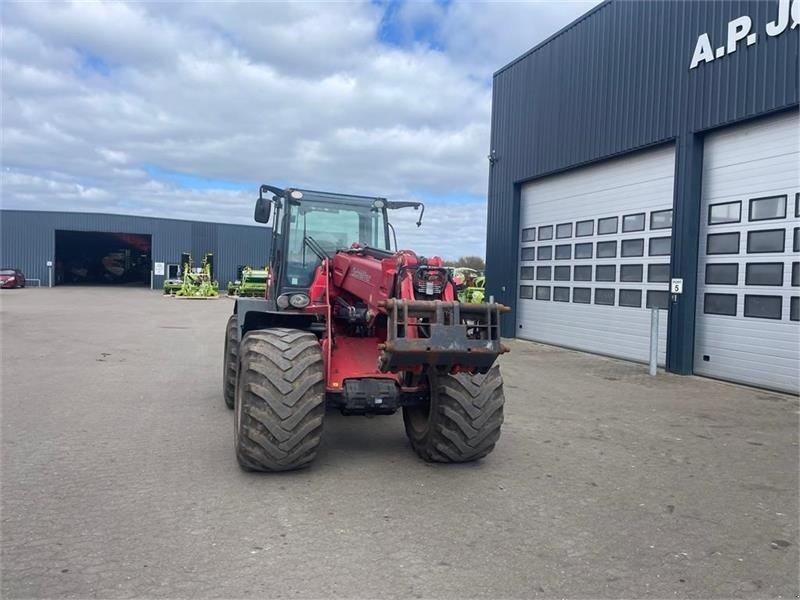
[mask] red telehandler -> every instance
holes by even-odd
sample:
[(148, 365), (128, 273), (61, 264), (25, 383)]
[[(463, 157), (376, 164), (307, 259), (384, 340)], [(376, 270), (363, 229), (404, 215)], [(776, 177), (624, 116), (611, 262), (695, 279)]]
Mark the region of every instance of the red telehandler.
[(265, 298), (238, 298), (226, 329), (223, 374), (224, 402), (235, 411), (235, 453), (242, 469), (257, 471), (286, 471), (310, 465), (320, 444), (326, 405), (349, 415), (393, 414), (402, 407), (406, 433), (415, 452), (427, 462), (464, 462), (479, 459), (491, 452), (500, 435), (504, 400), (502, 381), (496, 357), (507, 350), (500, 341), (499, 315), (509, 309), (497, 303), (463, 304), (457, 302), (454, 286), (439, 257), (425, 258), (407, 250), (390, 250), (394, 230), (387, 219), (387, 210), (410, 207), (425, 213), (423, 204), (261, 185), (255, 211), (255, 221), (272, 225), (269, 277)]

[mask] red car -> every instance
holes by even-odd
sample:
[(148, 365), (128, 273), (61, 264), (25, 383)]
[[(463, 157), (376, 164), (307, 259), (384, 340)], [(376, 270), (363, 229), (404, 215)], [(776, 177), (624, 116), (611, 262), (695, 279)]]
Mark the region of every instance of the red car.
[(20, 270), (12, 268), (0, 269), (0, 288), (4, 289), (11, 288), (24, 288), (26, 283), (25, 276)]

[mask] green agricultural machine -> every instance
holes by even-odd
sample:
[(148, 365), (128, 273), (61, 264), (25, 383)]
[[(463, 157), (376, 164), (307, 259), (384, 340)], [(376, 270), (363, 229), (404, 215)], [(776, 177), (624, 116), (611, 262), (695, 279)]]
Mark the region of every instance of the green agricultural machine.
[(213, 279), (213, 253), (207, 253), (204, 257), (200, 267), (194, 268), (191, 256), (188, 252), (181, 254), (182, 279), (167, 279), (164, 283), (164, 294), (179, 298), (198, 299), (218, 298), (218, 282)]
[(475, 277), (472, 285), (467, 286), (458, 292), (458, 297), (460, 302), (471, 303), (483, 303), (485, 300), (485, 276), (481, 275), (482, 276)]
[(481, 272), (474, 269), (464, 267), (452, 268), (451, 277), (456, 287), (457, 295), (459, 302), (476, 304), (485, 302), (485, 275)]
[(247, 266), (242, 269), (238, 279), (232, 282), (228, 281), (228, 295), (236, 297), (257, 297), (264, 298), (266, 295), (266, 291), (269, 275), (269, 270), (266, 266), (262, 269), (254, 269)]

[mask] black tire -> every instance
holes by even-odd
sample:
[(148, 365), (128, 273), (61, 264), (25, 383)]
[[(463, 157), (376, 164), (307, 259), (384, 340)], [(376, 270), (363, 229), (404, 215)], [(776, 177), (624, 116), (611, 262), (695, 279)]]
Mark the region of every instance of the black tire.
[(232, 315), (229, 319), (226, 326), (225, 337), (223, 367), (223, 395), (225, 404), (228, 408), (233, 409), (235, 404), (235, 389), (237, 376), (239, 347), (237, 326), (237, 315)]
[(485, 374), (429, 374), (430, 400), (425, 406), (405, 407), (403, 413), (406, 433), (416, 454), (428, 462), (468, 462), (483, 458), (491, 452), (499, 438), (503, 417), (504, 393), (499, 366), (495, 365)]
[(284, 471), (298, 469), (309, 465), (315, 457), (321, 438), (325, 408), (324, 369), (319, 341), (313, 333), (291, 329), (278, 328), (247, 332), (239, 347), (238, 383), (235, 395), (235, 444), (237, 460), (243, 469), (251, 471)]

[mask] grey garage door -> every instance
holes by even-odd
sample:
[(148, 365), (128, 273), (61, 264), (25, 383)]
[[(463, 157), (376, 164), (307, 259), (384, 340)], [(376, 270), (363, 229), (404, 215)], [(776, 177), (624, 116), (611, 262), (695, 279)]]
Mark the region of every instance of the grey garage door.
[(798, 322), (800, 226), (800, 127), (797, 113), (793, 112), (728, 128), (708, 135), (705, 141), (695, 351), (695, 372), (718, 378), (797, 393), (800, 389), (800, 326)]
[[(649, 356), (650, 306), (667, 307), (672, 216), (674, 168), (674, 147), (669, 145), (592, 165), (525, 184), (521, 191), (521, 217), (517, 333), (521, 338), (645, 362)], [(660, 363), (665, 360), (667, 314), (665, 309), (660, 316)]]

